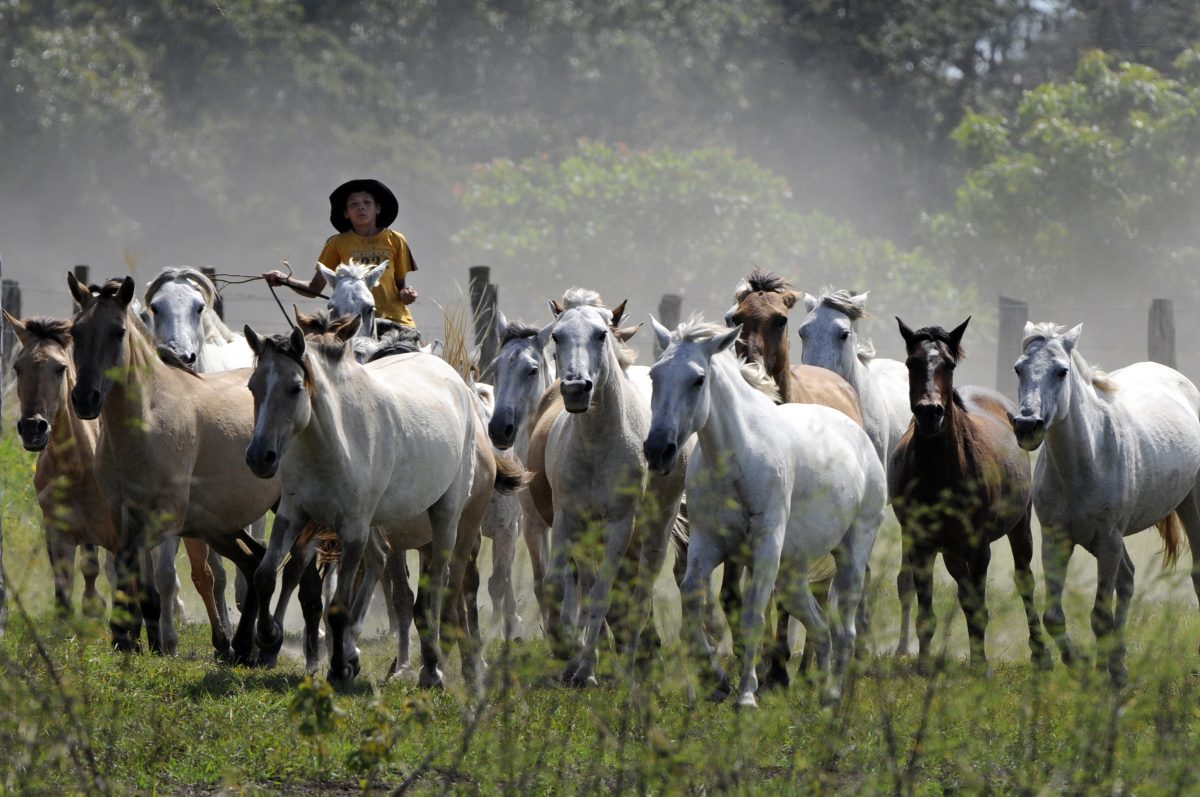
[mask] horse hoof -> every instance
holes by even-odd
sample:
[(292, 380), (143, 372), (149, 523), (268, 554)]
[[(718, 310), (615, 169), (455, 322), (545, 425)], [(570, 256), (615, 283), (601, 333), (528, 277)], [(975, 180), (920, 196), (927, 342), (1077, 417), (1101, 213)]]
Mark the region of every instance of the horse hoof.
[(822, 691), (820, 699), (821, 708), (830, 709), (836, 707), (841, 698), (840, 690), (832, 689)]
[(133, 654), (140, 654), (142, 650), (140, 641), (127, 638), (113, 639), (113, 648), (115, 652)]
[(439, 669), (429, 670), (423, 666), (418, 677), (418, 686), (422, 688), (431, 689), (444, 689), (442, 674)]
[(1052, 670), (1054, 666), (1053, 659), (1048, 650), (1042, 650), (1031, 654), (1031, 660), (1035, 669), (1043, 672)]
[(758, 704), (756, 698), (753, 693), (748, 692), (741, 695), (735, 703), (735, 709), (739, 711), (743, 709), (758, 709)]

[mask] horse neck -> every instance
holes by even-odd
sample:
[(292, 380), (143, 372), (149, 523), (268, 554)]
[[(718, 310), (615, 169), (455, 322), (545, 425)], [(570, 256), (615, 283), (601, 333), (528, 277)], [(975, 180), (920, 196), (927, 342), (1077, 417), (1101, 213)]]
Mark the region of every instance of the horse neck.
[(1097, 398), (1093, 385), (1083, 376), (1076, 362), (1070, 370), (1071, 395), (1066, 418), (1054, 424), (1047, 430), (1045, 442), (1046, 453), (1059, 469), (1069, 473), (1085, 473), (1095, 469), (1095, 462), (1107, 431), (1111, 424), (1111, 410)]
[(919, 463), (925, 475), (930, 476), (937, 475), (939, 483), (956, 482), (975, 477), (979, 441), (973, 433), (970, 417), (951, 397), (946, 406), (942, 430), (932, 437), (925, 437), (913, 431), (913, 464)]
[(625, 391), (635, 391), (633, 385), (629, 382), (616, 354), (615, 346), (610, 336), (605, 346), (604, 363), (605, 374), (602, 384), (597, 385), (587, 411), (573, 416), (586, 436), (600, 436), (624, 425), (626, 416)]
[(780, 395), (780, 403), (792, 403), (790, 352), (790, 343), (788, 337), (785, 333), (782, 337), (782, 342), (774, 360), (775, 369), (772, 374)]
[(66, 451), (83, 468), (89, 468), (95, 457), (95, 452), (98, 435), (98, 424), (94, 421), (83, 421), (70, 408), (70, 393), (76, 384), (76, 375), (72, 358), (67, 357), (67, 367), (59, 400), (59, 406), (54, 422), (50, 447), (60, 459)]
[(346, 427), (348, 414), (354, 410), (347, 406), (347, 396), (356, 396), (364, 398), (374, 390), (368, 382), (365, 370), (346, 368), (347, 363), (340, 363), (336, 375), (331, 374), (321, 358), (310, 353), (304, 356), (313, 385), (310, 395), (312, 414), (310, 421), (298, 434), (298, 442), (309, 461), (340, 463), (351, 461), (354, 457)]
[(768, 427), (772, 420), (767, 413), (775, 406), (772, 401), (744, 380), (733, 357), (717, 354), (712, 357), (708, 383), (709, 409), (706, 423), (696, 431), (698, 438), (705, 451), (722, 451), (735, 460), (744, 448), (744, 442), (756, 436), (756, 427)]
[[(124, 362), (119, 364), (123, 376), (114, 383), (102, 408), (101, 417), (117, 421), (106, 425), (109, 434), (120, 435), (130, 432), (135, 428), (124, 421), (133, 418), (141, 418), (147, 416), (150, 398), (168, 392), (161, 385), (169, 368), (159, 358), (153, 342), (153, 336), (136, 315), (127, 311), (126, 320), (127, 331)], [(140, 429), (132, 433), (135, 437), (146, 438)]]

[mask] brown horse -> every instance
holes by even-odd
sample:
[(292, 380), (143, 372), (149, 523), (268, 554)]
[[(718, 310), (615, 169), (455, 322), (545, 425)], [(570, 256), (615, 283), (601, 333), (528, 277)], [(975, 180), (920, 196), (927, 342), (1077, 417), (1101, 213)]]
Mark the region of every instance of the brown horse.
[[(790, 362), (789, 314), (792, 308), (805, 294), (789, 285), (781, 276), (756, 267), (753, 272), (739, 284), (735, 292), (736, 303), (725, 316), (726, 325), (743, 327), (735, 348), (739, 356), (762, 364), (777, 386), (782, 403), (821, 404), (841, 411), (862, 427), (863, 423), (856, 392), (841, 376), (827, 369)], [(788, 641), (789, 616), (780, 609), (773, 645), (766, 655), (767, 671), (763, 678), (763, 688), (786, 686), (790, 680), (786, 667), (791, 653)], [(727, 566), (728, 577), (722, 580), (721, 598), (728, 618), (740, 616), (740, 599), (735, 588), (741, 579), (737, 566)], [(826, 555), (816, 562), (810, 577), (815, 596), (824, 603), (834, 571), (833, 558)], [(859, 627), (865, 636), (868, 626), (865, 599), (860, 605)], [(810, 660), (810, 648), (806, 645), (800, 668), (805, 671)]]
[[(17, 426), (26, 450), (40, 451), (33, 478), (43, 516), (47, 548), (54, 577), (56, 603), (60, 611), (70, 615), (75, 547), (86, 548), (81, 568), (85, 581), (83, 607), (86, 614), (102, 617), (105, 603), (94, 586), (99, 570), (97, 547), (116, 553), (118, 536), (111, 509), (96, 483), (93, 467), (100, 433), (99, 422), (82, 420), (69, 411), (69, 394), (76, 381), (70, 349), (70, 321), (50, 318), (20, 320), (5, 312), (5, 316), (23, 346), (14, 365), (21, 411)], [(191, 564), (193, 582), (211, 620), (222, 621), (215, 597), (215, 577), (208, 561), (209, 547), (199, 540), (187, 540), (186, 547)]]
[[(889, 471), (890, 491), (903, 531), (903, 568), (911, 571), (918, 604), (919, 669), (927, 672), (935, 621), (932, 608), (934, 559), (939, 552), (958, 587), (958, 599), (967, 619), (972, 664), (985, 665), (984, 641), (987, 622), (986, 585), (991, 543), (1005, 535), (1009, 539), (1016, 566), (1015, 581), (1027, 614), (1032, 660), (1040, 667), (1051, 663), (1034, 603), (1031, 520), (1032, 490), (1029, 455), (1020, 448), (1010, 428), (1015, 407), (1000, 393), (980, 387), (953, 388), (953, 369), (965, 354), (960, 344), (970, 318), (951, 332), (935, 326), (913, 331), (897, 318), (906, 346), (913, 419), (895, 451)], [(901, 596), (902, 602), (912, 600), (910, 594)]]
[[(117, 588), (112, 624), (114, 646), (120, 650), (137, 650), (143, 618), (152, 651), (164, 652), (158, 627), (159, 599), (152, 580), (149, 548), (169, 534), (198, 538), (235, 563), (249, 579), (262, 557), (262, 547), (243, 530), (277, 502), (280, 493), (279, 480), (258, 481), (244, 464), (244, 451), (253, 431), (253, 402), (246, 385), (249, 370), (199, 375), (161, 360), (148, 329), (131, 309), (136, 285), (131, 277), (110, 281), (95, 295), (69, 274), (68, 285), (81, 309), (72, 320), (73, 358), (78, 378), (69, 398), (77, 416), (86, 420), (100, 417), (101, 431), (94, 469), (98, 487), (115, 513)], [(255, 592), (249, 591), (232, 647), (222, 623), (213, 622), (213, 644), (218, 657), (252, 662)]]

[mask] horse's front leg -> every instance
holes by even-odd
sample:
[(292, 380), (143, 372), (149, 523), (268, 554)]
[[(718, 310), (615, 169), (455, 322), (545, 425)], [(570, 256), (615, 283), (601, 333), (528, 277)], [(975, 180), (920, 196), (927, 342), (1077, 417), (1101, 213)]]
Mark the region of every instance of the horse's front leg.
[(1043, 619), (1046, 630), (1058, 645), (1064, 662), (1069, 666), (1081, 660), (1080, 655), (1067, 634), (1063, 601), (1066, 573), (1074, 543), (1070, 536), (1061, 530), (1043, 525), (1042, 530), (1042, 551), (1043, 569), (1046, 587), (1046, 608)]
[[(153, 580), (155, 561), (151, 551), (142, 545), (138, 553), (138, 603), (141, 615), (146, 627), (148, 645), (153, 654), (164, 655), (174, 652), (166, 650), (160, 631), (161, 610), (162, 604)], [(177, 530), (171, 529), (169, 533), (174, 534)]]
[[(217, 599), (216, 578), (212, 563), (214, 557), (217, 562), (217, 569), (223, 571), (223, 565), (218, 554), (205, 543), (196, 539), (184, 539), (184, 545), (189, 559), (192, 582), (203, 603), (210, 623), (212, 644), (218, 661), (232, 661), (233, 654), (230, 637), (232, 628), (226, 626), (221, 614)], [(164, 614), (170, 601), (164, 598), (162, 602), (164, 607)], [(166, 549), (165, 542), (161, 549)]]
[(395, 618), (395, 633), (397, 637), (397, 655), (390, 668), (388, 677), (395, 676), (408, 667), (410, 654), (409, 645), (410, 630), (414, 617), (414, 595), (409, 584), (409, 573), (407, 565), (407, 550), (393, 547), (389, 553), (385, 567), (385, 581), (391, 585), (388, 591), (390, 602), (389, 614)]
[(1027, 619), (1032, 663), (1039, 669), (1050, 669), (1053, 665), (1053, 661), (1045, 640), (1040, 618), (1037, 613), (1034, 599), (1035, 583), (1031, 565), (1033, 552), (1032, 545), (1031, 514), (1033, 509), (1029, 508), (1026, 512), (1023, 520), (1010, 532), (1008, 536), (1014, 559), (1014, 582), (1023, 603)]
[(110, 625), (114, 649), (121, 652), (140, 652), (141, 614), (137, 599), (139, 585), (140, 553), (145, 537), (145, 525), (137, 512), (128, 507), (122, 507), (118, 512), (116, 523), (120, 532), (119, 545), (115, 557), (116, 582), (114, 593), (114, 605)]
[(936, 618), (933, 607), (934, 589), (934, 568), (937, 550), (915, 543), (909, 555), (910, 569), (913, 581), (917, 605), (916, 632), (918, 640), (918, 650), (917, 667), (919, 673), (928, 675), (931, 670), (930, 658), (932, 651), (932, 642), (936, 628)]
[[(271, 599), (276, 587), (276, 576), (285, 556), (291, 551), (308, 521), (308, 517), (302, 513), (286, 514), (281, 512), (276, 518), (265, 552), (254, 573), (253, 579), (257, 613), (257, 628), (255, 638), (259, 650), (257, 663), (263, 666), (274, 666), (283, 642), (282, 624), (276, 621), (271, 612)], [(235, 650), (235, 654), (249, 656), (250, 650), (240, 651)], [(243, 619), (249, 614), (244, 612)]]
[[(230, 533), (215, 535), (206, 539), (207, 543), (222, 556), (232, 561), (247, 578), (256, 578), (265, 555), (264, 547), (247, 534), (244, 529), (238, 529)], [(282, 633), (279, 638), (279, 644), (265, 659), (256, 659), (253, 653), (255, 625), (255, 618), (265, 614), (269, 620), (271, 616), (259, 606), (257, 589), (247, 592), (243, 613), (231, 640), (233, 662), (254, 665), (274, 663), (276, 654), (282, 643)], [(272, 571), (272, 589), (274, 584)]]
[(610, 520), (604, 524), (603, 559), (586, 598), (583, 614), (583, 639), (582, 646), (576, 657), (569, 663), (562, 676), (564, 683), (579, 687), (594, 684), (599, 641), (612, 600), (612, 588), (623, 557), (628, 549), (633, 530), (633, 515), (629, 514), (617, 520)]
[(428, 644), (422, 639), (423, 665), (418, 678), (419, 685), (423, 687), (440, 687), (442, 682), (440, 668), (443, 658), (441, 642), (442, 621), (448, 584), (450, 579), (450, 562), (455, 553), (458, 527), (466, 497), (449, 494), (428, 510), (432, 533), (428, 571), (429, 593), (428, 600), (424, 605), (428, 613), (429, 633)]
[(986, 583), (988, 558), (984, 551), (990, 551), (985, 540), (982, 551), (977, 551), (969, 558), (953, 554), (943, 554), (947, 568), (957, 585), (957, 599), (966, 619), (969, 644), (969, 665), (986, 671), (987, 666), (985, 641), (988, 612), (986, 604)]
[(521, 506), (521, 532), (530, 556), (533, 579), (533, 589), (544, 626), (548, 628), (550, 624), (548, 606), (545, 594), (545, 586), (550, 558), (549, 549), (549, 527), (534, 506), (532, 500), (528, 495), (528, 490), (524, 490), (519, 493), (519, 499)]
[(80, 567), (84, 580), (84, 592), (82, 598), (82, 609), (84, 616), (95, 618), (102, 618), (105, 610), (105, 602), (97, 589), (96, 584), (100, 571), (99, 551), (96, 545), (85, 543), (82, 547), (82, 554)]
[(765, 629), (765, 616), (768, 603), (774, 590), (780, 566), (780, 559), (786, 519), (779, 517), (752, 530), (753, 549), (752, 570), (746, 593), (741, 621), (744, 649), (742, 659), (742, 675), (738, 690), (737, 707), (742, 708), (757, 708), (756, 694), (758, 689), (756, 664)]
[(1123, 629), (1117, 626), (1113, 613), (1113, 600), (1119, 581), (1125, 581), (1124, 586), (1131, 596), (1133, 578), (1132, 563), (1126, 571), (1124, 564), (1127, 554), (1123, 539), (1118, 533), (1111, 532), (1099, 541), (1095, 552), (1097, 560), (1097, 582), (1095, 603), (1091, 615), (1091, 625), (1097, 641), (1097, 665), (1106, 656), (1110, 676), (1115, 686), (1124, 686), (1128, 679), (1128, 673), (1124, 660), (1125, 647), (1123, 637)]
[(45, 524), (45, 541), (54, 583), (55, 602), (58, 613), (65, 618), (73, 614), (72, 598), (74, 583), (74, 569), (77, 545), (58, 528), (58, 521), (54, 520)]
[(731, 693), (731, 686), (727, 675), (720, 666), (716, 652), (716, 645), (710, 640), (706, 625), (708, 607), (711, 602), (711, 586), (712, 574), (718, 564), (726, 559), (726, 552), (716, 536), (703, 534), (695, 523), (689, 545), (686, 569), (680, 585), (682, 612), (681, 638), (688, 644), (693, 659), (707, 659), (710, 669), (714, 700), (724, 700)]
[(338, 570), (338, 584), (328, 614), (331, 630), (331, 649), (332, 653), (329, 680), (348, 686), (360, 671), (359, 657), (355, 639), (353, 611), (356, 576), (367, 546), (371, 530), (366, 521), (344, 525), (339, 531), (341, 542), (341, 557)]
[(507, 641), (517, 637), (520, 619), (517, 613), (512, 574), (520, 514), (515, 508), (516, 500), (513, 496), (495, 496), (489, 506), (487, 519), (493, 522), (492, 549), (492, 572), (488, 581), (488, 592), (493, 606), (494, 614), (501, 616), (503, 624), (503, 638)]
[(571, 564), (575, 544), (583, 525), (576, 516), (560, 509), (556, 514), (555, 522), (551, 530), (551, 556), (544, 584), (544, 596), (547, 621), (547, 633), (555, 658), (568, 659), (574, 654), (578, 641), (569, 633), (575, 627), (575, 618), (571, 615), (573, 608), (565, 599), (569, 590), (574, 590), (574, 572)]

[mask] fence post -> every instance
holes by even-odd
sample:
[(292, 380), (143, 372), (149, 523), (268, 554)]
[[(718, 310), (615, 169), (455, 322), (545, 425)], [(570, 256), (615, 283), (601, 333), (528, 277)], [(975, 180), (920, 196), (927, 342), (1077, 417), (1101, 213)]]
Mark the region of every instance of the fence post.
[[(668, 293), (661, 296), (658, 308), (658, 321), (669, 330), (675, 330), (680, 322), (683, 297), (681, 295)], [(656, 357), (663, 353), (655, 336), (654, 350)]]
[(1015, 401), (1017, 397), (1017, 380), (1012, 366), (1021, 353), (1021, 341), (1024, 335), (1024, 327), (1028, 320), (1028, 306), (1026, 302), (1000, 295), (998, 304), (999, 322), (997, 352), (996, 389)]
[[(3, 279), (0, 283), (0, 303), (12, 316), (22, 318), (21, 295), (18, 281), (10, 279)], [(6, 321), (3, 325), (2, 340), (2, 360), (0, 360), (0, 368), (9, 361), (16, 344), (16, 337), (10, 325)], [(0, 371), (6, 377), (8, 371)]]
[(220, 292), (216, 287), (215, 277), (216, 273), (216, 268), (212, 266), (201, 267), (201, 272), (211, 280), (213, 280), (214, 288), (216, 291), (214, 302), (214, 309), (220, 319), (224, 322), (224, 315), (223, 298)]
[(483, 265), (469, 267), (469, 293), (474, 331), (475, 344), (480, 347), (480, 369), (486, 369), (494, 358), (497, 350), (495, 335), (495, 317), (497, 294), (496, 286), (490, 284), (490, 267)]
[(73, 265), (73, 272), (76, 278), (82, 285), (86, 287), (90, 285), (89, 277), (90, 269), (89, 265), (82, 264)]
[(1166, 365), (1172, 368), (1177, 368), (1175, 340), (1175, 331), (1172, 299), (1153, 299), (1150, 308), (1148, 322), (1148, 360)]

